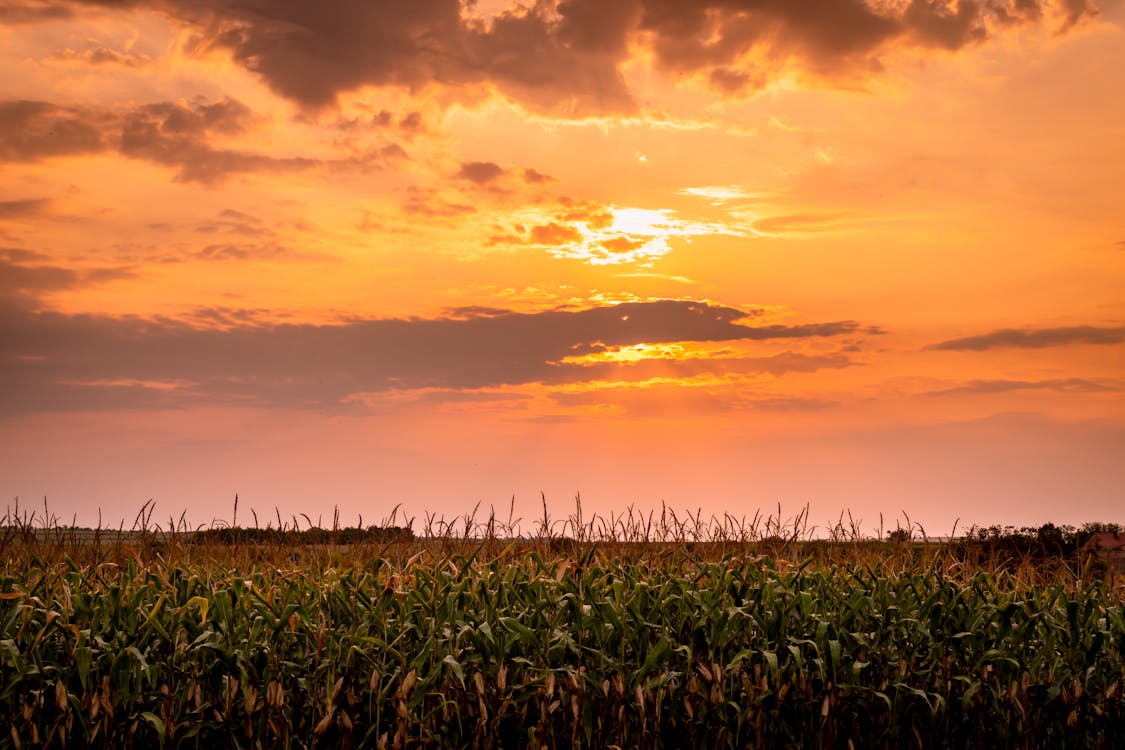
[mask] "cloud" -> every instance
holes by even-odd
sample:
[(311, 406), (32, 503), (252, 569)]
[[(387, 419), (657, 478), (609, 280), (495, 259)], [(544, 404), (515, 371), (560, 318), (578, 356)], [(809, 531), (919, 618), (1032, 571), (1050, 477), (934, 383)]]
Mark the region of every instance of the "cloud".
[(39, 214), (50, 203), (49, 199), (21, 199), (17, 200), (0, 201), (0, 220), (20, 218)]
[(407, 214), (422, 216), (431, 218), (450, 219), (477, 212), (477, 208), (469, 204), (452, 202), (440, 196), (436, 190), (411, 186), (407, 190), (407, 197), (401, 206)]
[(508, 309), (489, 306), (473, 305), (466, 305), (447, 308), (444, 311), (445, 316), (451, 318), (497, 317), (506, 315), (510, 313)]
[(42, 158), (103, 151), (110, 147), (104, 131), (111, 131), (117, 118), (107, 112), (90, 108), (60, 106), (41, 101), (11, 100), (0, 102), (0, 161), (34, 161)]
[(100, 46), (80, 50), (64, 49), (50, 56), (48, 60), (63, 62), (77, 62), (95, 66), (104, 65), (117, 65), (134, 68), (149, 65), (154, 61), (147, 55), (120, 51)]
[[(851, 86), (881, 69), (880, 57), (898, 47), (958, 49), (983, 42), (1006, 28), (1043, 22), (1046, 8), (1064, 32), (1098, 11), (1088, 0), (1062, 0), (1050, 6), (1041, 0), (906, 0), (894, 3), (872, 0), (699, 0), (548, 0), (514, 5), (486, 19), (467, 11), (462, 0), (417, 0), (407, 3), (337, 0), (315, 11), (304, 0), (165, 0), (157, 7), (192, 29), (188, 52), (226, 51), (236, 63), (253, 72), (279, 94), (309, 109), (334, 106), (340, 94), (368, 86), (401, 88), (412, 92), (440, 87), (448, 100), (476, 99), (491, 89), (533, 111), (571, 117), (633, 113), (640, 109), (620, 70), (636, 50), (659, 68), (680, 75), (698, 75), (723, 95), (742, 95), (755, 91), (793, 70)], [(140, 5), (119, 0), (88, 0), (115, 10)], [(10, 15), (33, 18), (32, 5)]]
[(36, 2), (7, 2), (0, 6), (0, 23), (9, 25), (33, 23), (71, 17), (73, 13), (71, 8), (61, 5), (47, 4)]
[(1094, 344), (1105, 345), (1125, 342), (1125, 326), (1105, 327), (1082, 325), (1075, 326), (1035, 329), (998, 329), (988, 333), (949, 340), (926, 347), (932, 350), (963, 351), (982, 351), (998, 348), (1041, 348), (1079, 344)]
[[(229, 310), (216, 313), (221, 325), (210, 325), (208, 317), (184, 320), (78, 315), (15, 308), (0, 317), (0, 360), (6, 364), (0, 375), (0, 413), (62, 409), (223, 403), (333, 409), (354, 408), (356, 395), (423, 388), (468, 389), (587, 378), (582, 368), (558, 363), (574, 353), (648, 342), (708, 342), (818, 338), (853, 334), (862, 329), (855, 321), (763, 326), (746, 325), (754, 311), (690, 300), (661, 300), (582, 309), (521, 313), (499, 310), (462, 310), (446, 317), (427, 319), (356, 319), (329, 325), (275, 323), (253, 315), (239, 321)], [(75, 283), (74, 279), (56, 271), (53, 277), (37, 283), (41, 287)]]
[[(857, 364), (842, 354), (810, 355), (787, 351), (770, 357), (731, 356), (732, 351), (700, 352), (682, 351), (682, 343), (668, 346), (669, 352), (651, 351), (647, 357), (639, 359), (613, 359), (619, 354), (617, 349), (602, 350), (596, 347), (589, 355), (570, 358), (559, 363), (545, 382), (564, 384), (570, 383), (603, 384), (607, 388), (617, 389), (626, 384), (646, 386), (654, 381), (696, 387), (714, 387), (718, 384), (728, 385), (740, 376), (757, 376), (768, 374), (777, 377), (790, 373), (812, 373), (824, 369), (842, 369)], [(624, 353), (629, 356), (636, 349), (660, 349), (659, 345), (643, 345), (639, 347), (626, 347)]]
[(17, 248), (0, 248), (0, 299), (11, 301), (19, 300), (34, 307), (38, 298), (51, 292), (95, 285), (117, 279), (132, 278), (136, 275), (129, 267), (106, 267), (83, 269), (70, 268), (49, 264), (50, 256), (34, 251)]
[(248, 237), (276, 237), (276, 232), (268, 226), (258, 217), (239, 210), (227, 208), (220, 211), (216, 219), (194, 226), (194, 232), (205, 234), (211, 234), (223, 232)]
[(593, 265), (648, 264), (672, 251), (671, 241), (699, 236), (714, 235), (746, 236), (744, 231), (738, 224), (685, 219), (679, 218), (674, 210), (576, 204), (563, 200), (563, 209), (555, 212), (546, 223), (536, 224), (528, 231), (522, 223), (492, 234), (488, 240), (488, 244), (528, 244), (540, 246), (556, 257), (576, 259)]
[[(211, 138), (246, 134), (259, 124), (260, 118), (238, 100), (226, 98), (214, 101), (164, 102), (117, 108), (104, 108), (61, 105), (43, 101), (14, 100), (0, 102), (0, 161), (25, 162), (54, 157), (116, 151), (122, 155), (174, 168), (177, 180), (212, 184), (239, 173), (301, 170), (328, 164), (320, 160), (297, 157), (276, 157), (245, 151), (217, 148), (211, 145)], [(385, 162), (405, 155), (400, 146), (392, 145), (336, 164), (380, 167)]]
[(754, 193), (748, 192), (739, 185), (723, 185), (721, 186), (710, 186), (688, 187), (677, 192), (681, 195), (688, 195), (708, 199), (713, 206), (720, 206), (732, 200), (742, 200), (755, 197)]
[(1098, 15), (1098, 10), (1096, 6), (1088, 0), (1063, 0), (1064, 14), (1064, 20), (1059, 32), (1065, 32), (1072, 28), (1084, 20)]
[(191, 253), (192, 259), (208, 261), (276, 260), (294, 255), (292, 251), (283, 246), (271, 244), (217, 243), (213, 243), (205, 246)]
[(599, 10), (588, 2), (563, 2), (555, 9), (544, 3), (504, 10), (486, 23), (464, 18), (460, 0), (419, 0), (409, 3), (372, 3), (365, 0), (336, 0), (329, 9), (312, 10), (302, 0), (276, 0), (267, 4), (245, 0), (171, 1), (162, 4), (165, 11), (196, 28), (193, 50), (225, 49), (235, 61), (257, 74), (278, 93), (309, 108), (321, 108), (334, 104), (339, 94), (366, 86), (392, 86), (415, 90), (434, 85), (463, 92), (486, 83), (530, 107), (543, 111), (599, 112), (635, 109), (617, 65), (622, 58), (625, 20), (614, 6)]
[(179, 169), (176, 179), (187, 182), (215, 183), (232, 174), (259, 171), (279, 171), (304, 169), (319, 164), (317, 160), (301, 158), (278, 158), (242, 151), (212, 148), (207, 141), (211, 135), (238, 135), (249, 131), (257, 120), (249, 108), (236, 100), (225, 99), (210, 103), (201, 103), (189, 106), (177, 103), (162, 103), (140, 106), (125, 114), (122, 120), (119, 149), (123, 155), (147, 160)]
[(532, 168), (525, 168), (523, 171), (523, 181), (529, 184), (544, 184), (554, 182), (556, 179), (548, 175), (543, 174)]
[(846, 218), (846, 214), (834, 213), (804, 213), (767, 217), (754, 221), (751, 226), (754, 231), (766, 234), (778, 234), (823, 231), (831, 228), (842, 219)]
[(649, 34), (657, 66), (680, 73), (706, 73), (712, 86), (728, 94), (760, 89), (790, 66), (829, 79), (863, 79), (879, 68), (879, 56), (897, 45), (955, 50), (980, 42), (992, 36), (997, 28), (1037, 20), (1029, 5), (1038, 10), (1038, 3), (1016, 0), (1015, 4), (966, 2), (954, 4), (938, 0), (915, 0), (894, 4), (865, 2), (861, 0), (819, 0), (794, 4), (785, 0), (714, 0), (687, 4), (676, 0), (644, 0), (639, 28)]
[(851, 359), (840, 353), (833, 353), (821, 355), (808, 355), (796, 352), (783, 352), (770, 357), (747, 359), (743, 361), (754, 371), (765, 372), (778, 375), (790, 372), (800, 372), (804, 373), (813, 372), (823, 369), (841, 369), (855, 364)]
[(645, 245), (646, 241), (642, 239), (635, 239), (625, 236), (618, 236), (600, 242), (601, 247), (613, 253), (627, 253), (639, 249)]
[(778, 412), (795, 411), (819, 411), (838, 405), (835, 401), (803, 397), (790, 397), (765, 394), (720, 392), (706, 383), (652, 382), (624, 389), (616, 388), (608, 404), (606, 393), (598, 390), (562, 391), (551, 395), (552, 400), (566, 409), (587, 407), (604, 414), (607, 408), (630, 418), (643, 420), (679, 417), (688, 414), (694, 417), (709, 414), (723, 414), (760, 411)]
[(983, 380), (973, 380), (961, 385), (950, 388), (932, 391), (925, 394), (931, 396), (962, 395), (984, 395), (1033, 390), (1044, 390), (1068, 393), (1083, 393), (1116, 392), (1120, 389), (1091, 380), (1079, 378), (1027, 381), (1003, 379)]
[(547, 224), (533, 227), (530, 232), (530, 239), (534, 244), (549, 245), (559, 245), (581, 241), (582, 235), (575, 227), (551, 222)]
[[(808, 69), (825, 73), (832, 67), (860, 63), (869, 69), (892, 43), (955, 50), (989, 39), (999, 27), (1032, 22), (1043, 16), (1039, 0), (951, 3), (944, 0), (913, 0), (894, 4), (865, 2), (861, 0), (821, 0), (798, 4), (777, 0), (735, 0), (706, 3), (710, 10), (719, 9), (715, 18), (674, 19), (672, 23), (694, 30), (678, 53), (706, 57), (707, 46), (718, 63), (734, 60), (753, 43), (764, 48), (766, 58), (797, 54)], [(669, 20), (662, 18), (653, 23), (658, 28), (669, 28)], [(662, 0), (658, 5), (675, 8), (675, 0)], [(697, 6), (680, 5), (681, 14)], [(1066, 0), (1084, 4), (1086, 0)]]
[(462, 163), (457, 174), (458, 177), (480, 185), (486, 184), (492, 182), (505, 174), (505, 170), (499, 165), (493, 162), (474, 161)]

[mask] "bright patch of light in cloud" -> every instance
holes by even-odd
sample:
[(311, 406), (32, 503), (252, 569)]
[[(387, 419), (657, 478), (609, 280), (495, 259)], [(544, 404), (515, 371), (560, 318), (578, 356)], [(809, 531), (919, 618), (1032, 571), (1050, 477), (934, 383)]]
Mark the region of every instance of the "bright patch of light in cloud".
[(637, 264), (646, 266), (672, 251), (671, 240), (710, 235), (745, 236), (746, 232), (740, 226), (718, 222), (709, 222), (679, 219), (673, 209), (654, 209), (609, 207), (612, 221), (605, 227), (582, 223), (574, 225), (580, 236), (577, 240), (553, 246), (548, 251), (557, 257), (581, 259), (593, 265)]
[(620, 363), (633, 363), (649, 360), (727, 359), (743, 356), (740, 352), (729, 346), (716, 347), (690, 342), (676, 342), (674, 343), (644, 343), (608, 348), (604, 350), (581, 355), (568, 356), (561, 361), (565, 364), (588, 364), (609, 362)]
[(754, 198), (756, 194), (746, 192), (742, 187), (734, 185), (709, 186), (691, 187), (681, 190), (678, 194), (704, 198), (712, 201), (712, 205), (717, 206), (730, 201)]

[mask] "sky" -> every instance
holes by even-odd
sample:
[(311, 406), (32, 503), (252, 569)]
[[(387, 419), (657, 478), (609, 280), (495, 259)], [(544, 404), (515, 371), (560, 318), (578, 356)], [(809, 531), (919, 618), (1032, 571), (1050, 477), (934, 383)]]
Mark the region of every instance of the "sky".
[(82, 525), (126, 523), (151, 499), (154, 521), (231, 522), (237, 493), (240, 523), (305, 515), (313, 522), (377, 523), (396, 510), (421, 525), (473, 511), (536, 523), (545, 496), (552, 518), (582, 510), (606, 518), (667, 508), (713, 517), (808, 516), (821, 530), (848, 516), (866, 531), (918, 524), (932, 536), (975, 525), (1125, 522), (1125, 2), (1114, 0), (543, 0), (521, 4), (480, 0), (0, 0), (0, 414), (0, 495), (6, 504)]

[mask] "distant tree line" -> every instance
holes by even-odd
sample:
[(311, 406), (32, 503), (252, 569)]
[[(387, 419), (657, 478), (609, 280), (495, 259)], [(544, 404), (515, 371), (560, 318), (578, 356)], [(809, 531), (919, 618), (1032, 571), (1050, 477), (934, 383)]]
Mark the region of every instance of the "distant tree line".
[[(1005, 553), (1039, 559), (1058, 557), (1070, 557), (1080, 552), (1095, 534), (1103, 532), (1121, 532), (1120, 523), (1085, 523), (1080, 527), (1047, 523), (1037, 527), (992, 526), (976, 528), (964, 536), (953, 539), (950, 543), (966, 549), (973, 548), (986, 553)], [(918, 539), (905, 529), (897, 529), (887, 537), (891, 543), (903, 543)]]
[(197, 530), (191, 534), (192, 543), (199, 544), (235, 545), (240, 544), (269, 545), (316, 545), (331, 544), (338, 545), (404, 543), (414, 542), (415, 537), (411, 528), (396, 526), (370, 526), (366, 527), (347, 527), (332, 529), (313, 527), (302, 530), (296, 529), (219, 527)]

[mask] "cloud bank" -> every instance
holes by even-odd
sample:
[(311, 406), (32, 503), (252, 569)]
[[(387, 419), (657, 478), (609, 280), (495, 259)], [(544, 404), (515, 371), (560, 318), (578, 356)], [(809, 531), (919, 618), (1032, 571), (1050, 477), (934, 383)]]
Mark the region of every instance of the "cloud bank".
[[(607, 363), (592, 368), (563, 362), (564, 358), (639, 343), (793, 340), (844, 336), (868, 331), (852, 320), (794, 325), (753, 325), (754, 311), (692, 300), (658, 300), (576, 310), (562, 309), (531, 313), (461, 310), (446, 318), (358, 319), (331, 325), (261, 323), (221, 314), (224, 327), (199, 327), (206, 315), (193, 321), (35, 312), (10, 305), (0, 321), (0, 413), (72, 409), (166, 407), (213, 404), (342, 409), (356, 394), (425, 388), (470, 389), (518, 384), (584, 381), (610, 372)], [(782, 359), (759, 362), (761, 371), (812, 370), (846, 364), (833, 359)], [(39, 289), (82, 282), (56, 272), (24, 283)]]
[(190, 27), (194, 53), (222, 50), (284, 97), (310, 109), (331, 106), (342, 93), (370, 86), (395, 86), (414, 91), (433, 86), (466, 98), (479, 97), (481, 87), (488, 87), (534, 111), (571, 116), (635, 112), (640, 106), (621, 71), (633, 51), (643, 50), (657, 68), (676, 75), (699, 76), (720, 94), (739, 95), (758, 90), (790, 70), (851, 84), (881, 69), (883, 56), (897, 48), (958, 50), (984, 41), (1011, 27), (1050, 22), (1063, 32), (1098, 12), (1088, 0), (912, 0), (894, 3), (859, 0), (700, 0), (552, 0), (518, 5), (487, 18), (459, 0), (374, 1), (370, 0), (330, 0), (312, 5), (302, 0), (88, 0), (82, 2), (11, 6), (6, 12), (11, 23), (83, 12), (82, 6), (158, 9)]
[[(120, 155), (174, 168), (177, 181), (216, 184), (233, 175), (255, 172), (291, 172), (322, 166), (340, 166), (345, 163), (298, 157), (279, 157), (214, 145), (214, 140), (251, 133), (261, 119), (243, 103), (230, 97), (212, 101), (164, 102), (116, 107), (65, 105), (46, 101), (24, 100), (0, 101), (0, 162), (32, 162), (50, 158), (114, 152)], [(379, 168), (406, 155), (402, 147), (394, 143), (347, 161), (346, 166)], [(13, 211), (22, 207), (7, 207)]]

